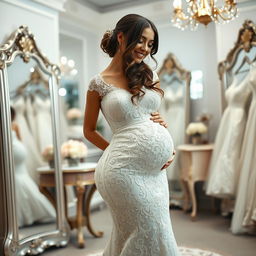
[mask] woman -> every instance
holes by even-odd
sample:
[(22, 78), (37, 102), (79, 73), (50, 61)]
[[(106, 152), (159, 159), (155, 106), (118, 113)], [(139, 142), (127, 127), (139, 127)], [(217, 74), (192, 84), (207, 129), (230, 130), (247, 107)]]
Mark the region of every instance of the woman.
[[(172, 139), (166, 128), (166, 124), (156, 112), (160, 105), (163, 93), (151, 69), (144, 63), (144, 59), (150, 55), (152, 59), (158, 48), (158, 36), (157, 29), (151, 21), (139, 15), (131, 14), (120, 19), (113, 31), (107, 31), (104, 35), (100, 47), (113, 59), (108, 67), (101, 73), (97, 75), (91, 80), (87, 94), (87, 99), (84, 123), (84, 135), (91, 142), (104, 151), (96, 169), (95, 177), (97, 188), (109, 207), (112, 215), (114, 224), (111, 239), (104, 251), (103, 256), (178, 256), (178, 250), (172, 230), (169, 213), (169, 196), (168, 185), (165, 168), (170, 165), (174, 152)], [(113, 135), (110, 144), (96, 131), (96, 124), (100, 108), (113, 131)]]

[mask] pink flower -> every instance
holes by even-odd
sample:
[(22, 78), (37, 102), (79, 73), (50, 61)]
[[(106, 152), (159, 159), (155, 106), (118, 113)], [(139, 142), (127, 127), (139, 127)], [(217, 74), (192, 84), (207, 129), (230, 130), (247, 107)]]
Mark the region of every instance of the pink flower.
[(42, 156), (45, 161), (49, 161), (54, 159), (54, 154), (53, 145), (50, 145), (46, 147), (42, 153)]
[(86, 157), (88, 153), (88, 149), (86, 145), (82, 142), (77, 140), (68, 140), (68, 141), (63, 143), (61, 147), (61, 154), (63, 158), (74, 158), (72, 159), (78, 158), (82, 158)]

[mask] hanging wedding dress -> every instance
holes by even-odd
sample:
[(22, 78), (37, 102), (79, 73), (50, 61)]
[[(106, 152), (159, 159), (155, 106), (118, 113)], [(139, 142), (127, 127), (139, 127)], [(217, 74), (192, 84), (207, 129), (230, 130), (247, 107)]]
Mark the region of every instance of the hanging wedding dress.
[(18, 221), (19, 227), (32, 224), (37, 221), (43, 221), (52, 220), (56, 215), (55, 210), (51, 204), (43, 194), (39, 191), (38, 187), (28, 174), (25, 163), (25, 158), (30, 158), (27, 154), (26, 148), (24, 146), (18, 139), (15, 132), (13, 130), (12, 132), (13, 154), (14, 158), (15, 178), (15, 186), (17, 207)]
[(225, 92), (226, 99), (228, 104), (223, 114), (216, 137), (214, 149), (209, 169), (209, 177), (206, 186), (206, 193), (209, 195), (222, 198), (229, 198), (231, 199), (235, 197), (240, 172), (238, 166), (239, 158), (241, 154), (241, 148), (243, 141), (246, 122), (246, 106), (251, 92), (251, 88), (249, 82), (249, 75), (240, 83), (235, 79)]
[[(37, 144), (37, 136), (38, 138), (37, 131), (37, 127), (36, 123), (34, 110), (32, 102), (32, 97), (27, 97), (26, 100), (26, 112), (27, 122), (31, 132), (32, 136), (34, 139)], [(39, 147), (38, 150), (39, 152)]]
[(25, 118), (25, 108), (26, 106), (23, 97), (19, 97), (16, 101), (13, 102), (13, 106), (15, 110), (16, 114), (15, 121), (18, 124), (22, 142), (23, 142), (26, 149), (28, 153), (29, 157), (26, 158), (26, 163), (27, 169), (29, 174), (36, 183), (38, 183), (38, 175), (36, 171), (37, 168), (43, 165), (42, 159), (41, 156), (38, 151), (35, 141), (36, 141), (31, 134), (27, 122)]
[(144, 88), (145, 94), (141, 100), (139, 100), (137, 105), (132, 104), (131, 99), (131, 95), (127, 90), (119, 88), (104, 82), (101, 76), (98, 75), (90, 81), (89, 90), (96, 91), (103, 97), (101, 103), (101, 109), (113, 132), (113, 136), (109, 145), (104, 152), (97, 165), (95, 175), (96, 185), (100, 193), (109, 206), (112, 214), (114, 224), (110, 242), (108, 244), (103, 254), (105, 256), (129, 256), (133, 255), (148, 256), (175, 256), (179, 255), (175, 239), (173, 234), (169, 212), (169, 197), (167, 177), (165, 170), (160, 171), (161, 168), (167, 161), (173, 153), (173, 143), (170, 135), (166, 128), (150, 120), (151, 114), (159, 109), (161, 101), (161, 95), (154, 91), (148, 90)]
[(256, 77), (256, 67), (251, 72), (250, 85), (252, 89), (252, 99), (249, 110), (248, 120), (246, 125), (246, 129), (244, 139), (242, 150), (242, 155), (240, 159), (240, 176), (238, 189), (235, 207), (232, 219), (231, 229), (234, 234), (244, 233), (253, 231), (250, 227), (254, 226), (254, 233), (256, 228), (255, 229), (256, 213), (256, 142)]
[(39, 96), (35, 96), (34, 103), (35, 117), (37, 128), (37, 135), (38, 135), (37, 139), (39, 147), (40, 152), (43, 152), (46, 147), (53, 144), (52, 133), (51, 109), (51, 102), (49, 98), (44, 99), (44, 100), (40, 97)]

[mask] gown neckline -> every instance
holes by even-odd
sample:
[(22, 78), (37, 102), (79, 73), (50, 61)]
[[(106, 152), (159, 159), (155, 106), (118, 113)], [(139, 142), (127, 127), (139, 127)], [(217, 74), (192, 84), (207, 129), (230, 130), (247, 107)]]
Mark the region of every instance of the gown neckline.
[(102, 82), (106, 85), (115, 88), (113, 89), (117, 89), (125, 91), (129, 93), (130, 94), (132, 93), (126, 89), (125, 89), (121, 87), (119, 87), (111, 83), (109, 83), (105, 82), (105, 81), (102, 76), (100, 72), (98, 75), (98, 76)]

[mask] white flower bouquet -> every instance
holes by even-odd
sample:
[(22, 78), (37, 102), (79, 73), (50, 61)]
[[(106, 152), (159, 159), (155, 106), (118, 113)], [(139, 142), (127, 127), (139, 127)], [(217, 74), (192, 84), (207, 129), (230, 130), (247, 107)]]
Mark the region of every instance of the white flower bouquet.
[(54, 154), (53, 145), (51, 145), (47, 146), (44, 150), (43, 149), (42, 156), (44, 160), (50, 162), (48, 161), (52, 161), (54, 158)]
[(189, 124), (186, 130), (186, 134), (192, 136), (199, 136), (207, 132), (208, 130), (207, 126), (204, 123), (200, 122), (193, 122)]
[(68, 110), (67, 113), (67, 119), (70, 120), (76, 120), (81, 118), (82, 117), (82, 113), (80, 109), (76, 108), (72, 108)]
[(77, 140), (68, 140), (68, 141), (63, 143), (61, 147), (61, 154), (63, 158), (72, 159), (78, 159), (86, 157), (88, 153), (88, 149), (86, 145), (82, 142)]

